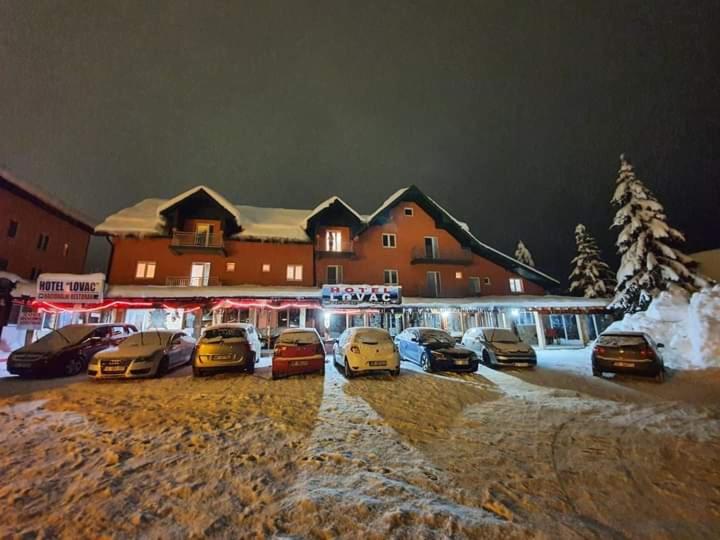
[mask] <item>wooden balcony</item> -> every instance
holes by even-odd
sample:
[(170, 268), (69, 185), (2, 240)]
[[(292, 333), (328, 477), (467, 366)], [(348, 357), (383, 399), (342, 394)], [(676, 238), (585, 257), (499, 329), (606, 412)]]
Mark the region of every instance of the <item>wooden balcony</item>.
[(174, 231), (169, 248), (176, 254), (195, 252), (213, 253), (226, 255), (225, 245), (223, 233), (190, 232), (182, 231)]
[(344, 241), (338, 246), (333, 246), (329, 249), (324, 238), (315, 243), (315, 253), (319, 259), (328, 258), (343, 258), (347, 259), (355, 257), (354, 243), (351, 241)]
[(458, 265), (463, 265), (467, 266), (472, 264), (472, 252), (468, 249), (463, 249), (447, 250), (439, 249), (434, 253), (430, 253), (423, 247), (414, 247), (411, 253), (411, 264), (435, 264)]
[(220, 280), (216, 277), (211, 276), (207, 278), (182, 276), (170, 276), (166, 278), (166, 286), (179, 287), (193, 287), (216, 286), (220, 286), (221, 284)]

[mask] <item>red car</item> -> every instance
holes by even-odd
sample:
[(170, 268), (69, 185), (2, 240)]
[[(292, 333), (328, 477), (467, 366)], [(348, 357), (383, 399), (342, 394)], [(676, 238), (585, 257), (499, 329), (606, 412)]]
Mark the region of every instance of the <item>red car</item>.
[(295, 328), (284, 330), (278, 337), (274, 348), (272, 362), (272, 379), (299, 374), (318, 372), (325, 374), (325, 350), (321, 339), (317, 331), (311, 328)]

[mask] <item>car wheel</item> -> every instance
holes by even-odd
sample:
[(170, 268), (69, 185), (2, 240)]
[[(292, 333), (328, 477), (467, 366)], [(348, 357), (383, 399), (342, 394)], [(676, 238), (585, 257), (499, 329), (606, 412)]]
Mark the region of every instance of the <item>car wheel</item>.
[(202, 370), (194, 366), (193, 365), (192, 373), (194, 377), (202, 377), (203, 375), (203, 374)]
[(489, 367), (491, 364), (490, 356), (488, 352), (485, 349), (482, 354), (482, 362), (484, 365)]
[(400, 374), (400, 368), (398, 367), (397, 369), (393, 370), (391, 370), (391, 375), (395, 377), (399, 376)]
[(602, 376), (602, 372), (601, 371), (594, 368), (592, 370), (592, 375), (595, 377), (600, 377)]
[(655, 377), (656, 382), (661, 383), (663, 383), (665, 379), (665, 374), (663, 370), (662, 370), (658, 372)]
[(64, 372), (66, 376), (73, 376), (79, 374), (82, 370), (85, 364), (84, 359), (81, 355), (76, 357), (73, 357), (66, 361), (64, 368)]
[(194, 348), (188, 358), (188, 361), (184, 364), (187, 365), (191, 365), (195, 356), (196, 353), (196, 349)]
[(351, 370), (348, 362), (346, 358), (345, 360), (344, 367), (344, 374), (346, 378), (350, 379), (354, 377), (352, 370)]
[(424, 371), (429, 373), (433, 371), (432, 366), (432, 364), (427, 353), (423, 353), (421, 357), (421, 366)]
[(255, 370), (255, 364), (254, 359), (248, 364), (247, 369), (247, 373), (250, 374), (254, 374)]
[(160, 361), (158, 368), (155, 375), (158, 378), (163, 376), (168, 372), (169, 366), (169, 360), (167, 357), (163, 357)]

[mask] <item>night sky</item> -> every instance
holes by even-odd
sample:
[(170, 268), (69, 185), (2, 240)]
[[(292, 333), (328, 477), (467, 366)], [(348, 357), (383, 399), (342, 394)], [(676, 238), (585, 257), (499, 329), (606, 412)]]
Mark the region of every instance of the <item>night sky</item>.
[(624, 2), (586, 1), (372, 1), (100, 2), (0, 1), (0, 163), (97, 220), (149, 196), (169, 197), (196, 184), (206, 183), (237, 203), (310, 209), (329, 195), (338, 194), (361, 212), (370, 212), (397, 188), (415, 183), (460, 219), (467, 221), (480, 239), (511, 254), (518, 239), (524, 239), (539, 267), (564, 280), (575, 252), (573, 226), (583, 221), (598, 238), (605, 254), (614, 264), (611, 197), (621, 151), (630, 154), (638, 173), (665, 204), (671, 223), (687, 233), (686, 251), (720, 247), (720, 158), (720, 4), (717, 0)]

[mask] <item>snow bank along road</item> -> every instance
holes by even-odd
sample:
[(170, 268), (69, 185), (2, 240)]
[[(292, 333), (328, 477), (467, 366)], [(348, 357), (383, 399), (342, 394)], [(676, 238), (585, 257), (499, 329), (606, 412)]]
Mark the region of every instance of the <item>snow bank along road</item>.
[(0, 432), (3, 438), (0, 456), (0, 537), (124, 538), (257, 537), (335, 538), (719, 538), (720, 529), (720, 371), (676, 373), (664, 385), (638, 380), (601, 380), (590, 376), (586, 351), (541, 352), (537, 371), (494, 371), (484, 368), (472, 375), (424, 374), (404, 363), (400, 378), (380, 376), (346, 380), (329, 365), (325, 375), (270, 381), (268, 367), (260, 367), (254, 376), (226, 374), (196, 380), (185, 368), (159, 380), (96, 383), (80, 377), (42, 381), (0, 380)]

